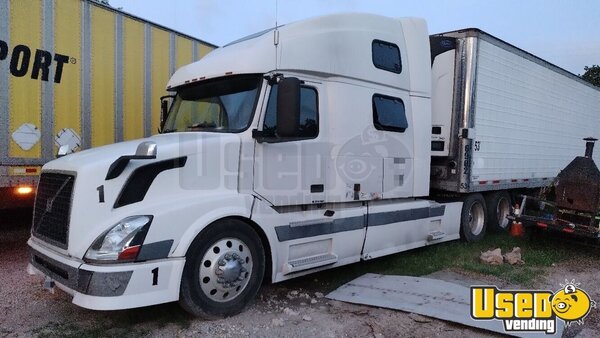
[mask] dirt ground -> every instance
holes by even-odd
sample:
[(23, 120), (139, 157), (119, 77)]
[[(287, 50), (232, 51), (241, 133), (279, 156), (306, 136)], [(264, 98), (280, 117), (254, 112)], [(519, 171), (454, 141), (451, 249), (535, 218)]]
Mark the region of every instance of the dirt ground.
[[(191, 336), (214, 337), (380, 337), (425, 337), (438, 336), (451, 337), (498, 336), (491, 333), (459, 325), (404, 312), (349, 304), (326, 299), (323, 295), (327, 290), (326, 283), (318, 273), (304, 279), (301, 287), (293, 281), (263, 287), (253, 305), (240, 315), (222, 320), (210, 321), (190, 317), (175, 303), (130, 310), (102, 312), (86, 310), (71, 304), (69, 296), (58, 289), (53, 295), (41, 288), (40, 279), (26, 275), (27, 251), (26, 242), (29, 235), (27, 214), (14, 213), (0, 218), (0, 317), (0, 337), (20, 337), (24, 336), (61, 337), (148, 336), (154, 337)], [(550, 268), (538, 286), (545, 289), (555, 290), (566, 280), (576, 279), (594, 300), (600, 300), (600, 288), (599, 284), (600, 259), (591, 261), (566, 261)], [(600, 314), (598, 310), (592, 310), (584, 325), (573, 325), (565, 331), (565, 337), (600, 337)], [(507, 285), (497, 278), (452, 270), (452, 276), (464, 276), (464, 281), (476, 280), (494, 284), (501, 288), (520, 287), (516, 285)]]

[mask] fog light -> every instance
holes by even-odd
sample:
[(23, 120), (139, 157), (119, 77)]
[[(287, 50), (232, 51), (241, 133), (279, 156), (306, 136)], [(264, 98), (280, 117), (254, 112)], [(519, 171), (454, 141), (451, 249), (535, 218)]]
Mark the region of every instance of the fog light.
[(20, 186), (16, 188), (16, 194), (21, 195), (28, 195), (32, 193), (33, 193), (33, 188), (29, 186)]

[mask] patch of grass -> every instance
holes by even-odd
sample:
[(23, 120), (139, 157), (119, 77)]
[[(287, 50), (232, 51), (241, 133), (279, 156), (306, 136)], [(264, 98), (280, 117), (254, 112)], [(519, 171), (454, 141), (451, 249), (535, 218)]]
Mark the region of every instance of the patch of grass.
[[(514, 283), (529, 287), (543, 274), (544, 268), (567, 259), (591, 257), (590, 249), (571, 243), (565, 242), (556, 237), (537, 236), (530, 238), (515, 238), (505, 234), (487, 234), (482, 241), (475, 243), (469, 243), (459, 240), (420, 248), (401, 253), (326, 271), (290, 281), (291, 286), (306, 288), (311, 283), (306, 281), (317, 279), (321, 282), (321, 287), (331, 290), (367, 272), (394, 275), (422, 276), (444, 269), (459, 269), (498, 277), (510, 283)], [(511, 251), (513, 247), (520, 247), (525, 265), (488, 265), (480, 262), (479, 257), (482, 252), (500, 247), (503, 253)]]

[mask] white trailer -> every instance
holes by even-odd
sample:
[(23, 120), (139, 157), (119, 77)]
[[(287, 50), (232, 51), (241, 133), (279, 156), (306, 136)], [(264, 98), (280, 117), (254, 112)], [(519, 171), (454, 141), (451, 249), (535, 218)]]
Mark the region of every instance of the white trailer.
[[(263, 280), (278, 282), (313, 272), (459, 238), (478, 240), (485, 232), (485, 205), (476, 188), (453, 186), (452, 160), (468, 161), (469, 157), (458, 152), (465, 144), (480, 141), (482, 149), (470, 157), (497, 153), (488, 147), (489, 137), (484, 128), (491, 118), (464, 123), (455, 116), (462, 108), (459, 98), (473, 98), (470, 107), (487, 102), (483, 83), (454, 85), (463, 66), (461, 53), (474, 50), (462, 48), (460, 38), (454, 40), (458, 49), (445, 42), (446, 52), (434, 53), (433, 72), (430, 45), (425, 21), (412, 18), (394, 19), (364, 14), (343, 14), (302, 21), (250, 36), (215, 50), (199, 61), (178, 69), (167, 85), (175, 95), (168, 111), (165, 101), (161, 135), (87, 150), (49, 162), (43, 167), (34, 211), (29, 272), (45, 276), (47, 286), (56, 285), (72, 294), (74, 304), (97, 310), (122, 309), (176, 301), (193, 314), (211, 317), (237, 314), (253, 299)], [(486, 162), (475, 164), (469, 178), (497, 180), (487, 168), (497, 168)], [(434, 174), (448, 166), (447, 184), (439, 176), (430, 186), (447, 192), (429, 197), (432, 157)], [(572, 86), (580, 86), (599, 99), (600, 93), (571, 79)], [(474, 65), (464, 71), (471, 77)], [(431, 142), (445, 141), (444, 148)], [(470, 92), (476, 88), (483, 90), (475, 95)], [(485, 65), (483, 55), (477, 65)]]
[[(574, 157), (581, 155), (582, 139), (587, 136), (597, 135), (600, 128), (600, 90), (574, 75), (527, 52), (477, 29), (465, 29), (431, 36), (433, 85), (432, 90), (432, 160), (431, 187), (437, 193), (456, 193), (472, 206), (473, 214), (485, 206), (487, 210), (487, 220), (479, 220), (493, 230), (501, 230), (507, 227), (513, 193), (525, 188), (537, 188), (548, 186), (556, 176)], [(473, 194), (482, 191), (483, 195)]]

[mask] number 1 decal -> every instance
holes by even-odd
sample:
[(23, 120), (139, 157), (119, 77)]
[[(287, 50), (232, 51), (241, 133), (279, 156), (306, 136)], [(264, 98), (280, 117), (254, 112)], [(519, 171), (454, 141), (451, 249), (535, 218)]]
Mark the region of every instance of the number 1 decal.
[(154, 286), (158, 285), (158, 275), (159, 269), (158, 267), (154, 269), (151, 272), (153, 276), (153, 280), (152, 285)]
[(104, 185), (102, 185), (98, 187), (97, 188), (98, 193), (99, 203), (103, 203), (105, 202), (104, 193)]

